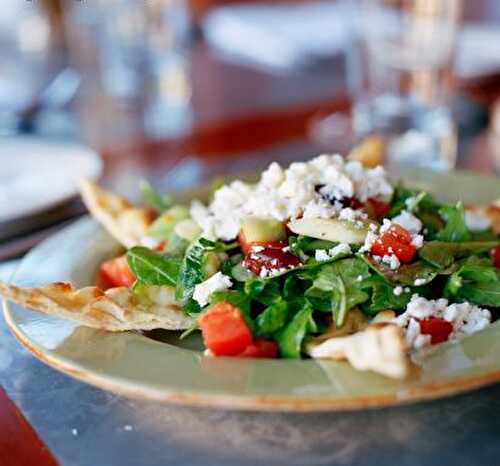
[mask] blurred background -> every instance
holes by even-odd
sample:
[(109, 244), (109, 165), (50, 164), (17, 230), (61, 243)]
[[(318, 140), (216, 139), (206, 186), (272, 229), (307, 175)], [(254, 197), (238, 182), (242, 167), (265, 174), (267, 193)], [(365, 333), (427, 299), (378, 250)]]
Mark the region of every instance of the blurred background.
[(353, 145), (371, 136), (384, 155), (384, 163), (393, 171), (415, 167), (448, 172), (456, 167), (492, 173), (500, 169), (500, 4), (494, 0), (246, 0), (2, 0), (0, 19), (0, 260), (18, 255), (69, 220), (84, 212), (76, 197), (78, 180), (83, 176), (101, 178), (104, 184), (133, 198), (138, 196), (138, 180), (148, 178), (156, 188), (167, 191), (190, 188), (217, 176), (258, 170), (273, 160), (287, 163), (326, 151), (347, 153)]

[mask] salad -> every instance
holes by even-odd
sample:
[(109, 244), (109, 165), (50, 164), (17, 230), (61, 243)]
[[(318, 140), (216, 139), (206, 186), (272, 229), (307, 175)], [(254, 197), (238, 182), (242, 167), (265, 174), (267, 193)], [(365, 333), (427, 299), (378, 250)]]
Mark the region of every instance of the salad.
[(441, 203), (426, 192), (389, 180), (383, 167), (364, 167), (360, 162), (346, 160), (338, 155), (320, 155), (307, 162), (291, 164), (287, 169), (273, 162), (261, 175), (257, 183), (252, 184), (237, 180), (214, 189), (208, 204), (197, 200), (183, 206), (143, 185), (144, 198), (148, 207), (134, 207), (122, 198), (87, 182), (81, 191), (90, 211), (127, 249), (126, 253), (103, 263), (98, 270), (97, 286), (76, 290), (69, 284), (54, 284), (44, 288), (26, 289), (0, 284), (0, 294), (37, 310), (67, 317), (91, 326), (111, 330), (147, 330), (155, 328), (184, 331), (182, 337), (200, 330), (208, 357), (281, 358), (326, 358), (349, 361), (355, 368), (373, 370), (392, 377), (406, 377), (412, 352), (462, 338), (484, 329), (496, 318), (500, 304), (500, 208)]

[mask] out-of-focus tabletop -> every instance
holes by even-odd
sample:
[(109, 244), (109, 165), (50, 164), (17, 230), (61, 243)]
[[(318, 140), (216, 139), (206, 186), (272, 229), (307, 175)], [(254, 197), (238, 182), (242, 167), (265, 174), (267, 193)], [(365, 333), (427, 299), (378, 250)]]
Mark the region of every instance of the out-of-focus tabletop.
[[(500, 463), (500, 386), (494, 386), (456, 397), (408, 406), (358, 412), (302, 414), (236, 412), (165, 405), (129, 399), (86, 385), (46, 366), (33, 357), (17, 343), (2, 320), (0, 326), (0, 465), (41, 465), (88, 466), (177, 465), (181, 466), (266, 465), (388, 465), (494, 465)], [(311, 121), (334, 111), (349, 110), (342, 60), (332, 60), (315, 67), (284, 75), (275, 75), (222, 60), (202, 40), (194, 42), (191, 57), (193, 123), (187, 133), (167, 138), (150, 138), (137, 125), (137, 109), (125, 109), (103, 96), (83, 96), (80, 103), (84, 112), (94, 112), (100, 118), (89, 118), (82, 130), (83, 138), (102, 153), (106, 168), (104, 182), (123, 192), (132, 192), (139, 178), (147, 176), (166, 189), (182, 189), (221, 173), (247, 172), (261, 168), (271, 160), (287, 162), (306, 157), (326, 149), (307, 139)], [(479, 123), (461, 138), (458, 166), (493, 174), (495, 163), (486, 134), (486, 120)], [(459, 91), (473, 110), (486, 118), (489, 104), (500, 95), (500, 74), (487, 78), (459, 82)], [(465, 2), (466, 18), (500, 21), (499, 3), (494, 1)], [(0, 265), (0, 279), (5, 281), (17, 265), (13, 262)]]

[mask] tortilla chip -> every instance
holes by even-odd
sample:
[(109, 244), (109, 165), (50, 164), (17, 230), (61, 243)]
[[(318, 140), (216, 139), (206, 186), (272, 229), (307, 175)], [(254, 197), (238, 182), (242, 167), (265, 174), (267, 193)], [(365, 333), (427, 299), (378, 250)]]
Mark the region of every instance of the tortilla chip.
[(369, 325), (366, 329), (348, 336), (331, 338), (318, 344), (312, 342), (305, 346), (308, 353), (312, 358), (322, 358), (340, 360), (347, 360), (356, 370), (370, 370), (394, 378), (400, 379), (407, 376), (409, 369), (409, 360), (406, 353), (403, 330), (394, 324), (382, 322)]
[(104, 190), (89, 180), (84, 180), (80, 186), (80, 190), (83, 201), (89, 211), (94, 218), (101, 223), (112, 236), (124, 246), (128, 249), (138, 244), (155, 217), (154, 212), (147, 208), (140, 208), (132, 206), (126, 199), (118, 195)]
[(500, 200), (494, 201), (494, 203), (487, 207), (474, 205), (468, 205), (466, 210), (474, 213), (488, 218), (491, 222), (491, 228), (496, 234), (500, 234)]
[(0, 282), (0, 292), (5, 298), (31, 309), (53, 316), (69, 319), (89, 327), (111, 331), (146, 330), (160, 329), (175, 330), (183, 330), (191, 327), (196, 322), (193, 318), (186, 315), (181, 308), (175, 301), (175, 291), (171, 286), (151, 287), (150, 293), (156, 292), (158, 298), (154, 301), (150, 299), (140, 299), (137, 295), (127, 288), (122, 287), (109, 289), (105, 293), (96, 287), (86, 287), (78, 290), (68, 283), (54, 283), (45, 287), (33, 288), (20, 288), (16, 286), (7, 285)]
[(373, 168), (379, 165), (382, 165), (384, 161), (385, 145), (384, 139), (379, 135), (373, 135), (363, 140), (353, 148), (347, 157), (350, 160), (360, 161), (362, 165), (368, 168)]

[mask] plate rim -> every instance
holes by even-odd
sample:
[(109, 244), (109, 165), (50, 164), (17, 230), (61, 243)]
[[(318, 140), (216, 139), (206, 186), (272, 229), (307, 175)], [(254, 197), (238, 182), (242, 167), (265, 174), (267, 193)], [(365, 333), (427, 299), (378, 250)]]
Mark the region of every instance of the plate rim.
[[(282, 395), (239, 394), (235, 395), (205, 391), (194, 388), (156, 387), (152, 384), (141, 383), (136, 380), (127, 380), (123, 375), (107, 374), (83, 367), (81, 363), (43, 347), (31, 339), (17, 323), (12, 310), (17, 306), (3, 299), (3, 313), (8, 327), (19, 342), (35, 357), (58, 371), (94, 386), (129, 397), (173, 404), (248, 411), (310, 412), (323, 411), (353, 411), (405, 405), (417, 402), (448, 397), (494, 383), (500, 380), (500, 369), (492, 369), (480, 374), (473, 374), (442, 382), (432, 381), (402, 390), (396, 390), (392, 393), (371, 395), (355, 396), (348, 398), (338, 398), (325, 396), (315, 397), (306, 394)], [(87, 216), (70, 225), (58, 234), (63, 234), (78, 223), (88, 222), (91, 217)], [(458, 175), (471, 174), (477, 178), (478, 174), (461, 170)], [(315, 365), (317, 361), (306, 361)], [(146, 336), (137, 335), (150, 341)], [(489, 176), (490, 181), (497, 178)], [(485, 177), (482, 173), (479, 177)]]
[[(64, 146), (76, 149), (82, 154), (86, 153), (86, 157), (94, 164), (94, 173), (90, 175), (91, 179), (96, 180), (102, 175), (104, 168), (104, 164), (102, 158), (96, 150), (89, 146), (79, 141), (61, 139), (50, 137), (44, 137), (32, 135), (18, 135), (6, 137), (0, 144), (4, 144), (10, 142), (23, 144), (30, 143), (64, 147)], [(3, 225), (10, 225), (32, 216), (41, 214), (52, 209), (54, 209), (70, 201), (78, 196), (78, 188), (75, 186), (74, 192), (68, 195), (47, 203), (43, 206), (34, 207), (26, 209), (22, 214), (14, 216), (4, 219), (0, 219), (0, 228)]]

